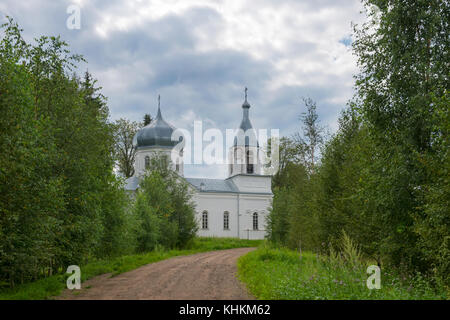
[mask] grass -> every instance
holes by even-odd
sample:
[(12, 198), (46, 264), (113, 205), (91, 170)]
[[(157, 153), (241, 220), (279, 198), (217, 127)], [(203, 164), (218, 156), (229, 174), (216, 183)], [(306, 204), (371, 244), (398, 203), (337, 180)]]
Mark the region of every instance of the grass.
[[(137, 268), (144, 265), (177, 256), (193, 254), (202, 252), (227, 249), (243, 247), (256, 247), (262, 242), (258, 240), (245, 240), (234, 238), (196, 238), (192, 243), (188, 249), (180, 250), (158, 250), (142, 254), (136, 254), (128, 255), (107, 259), (95, 260), (81, 267), (81, 280), (84, 281), (98, 275), (110, 273), (114, 276)], [(17, 286), (13, 289), (4, 289), (0, 290), (0, 300), (44, 300), (59, 295), (66, 285), (66, 281), (69, 274), (59, 274), (47, 278)]]
[(366, 270), (367, 264), (351, 259), (345, 259), (345, 255), (336, 254), (325, 257), (306, 252), (301, 255), (296, 251), (280, 248), (271, 248), (266, 245), (241, 257), (238, 261), (239, 278), (246, 284), (250, 292), (258, 299), (279, 300), (325, 300), (357, 299), (398, 300), (447, 299), (446, 293), (437, 293), (429, 286), (427, 281), (418, 275), (414, 278), (401, 279), (390, 271), (381, 270), (381, 289), (369, 290), (366, 285), (367, 277)]

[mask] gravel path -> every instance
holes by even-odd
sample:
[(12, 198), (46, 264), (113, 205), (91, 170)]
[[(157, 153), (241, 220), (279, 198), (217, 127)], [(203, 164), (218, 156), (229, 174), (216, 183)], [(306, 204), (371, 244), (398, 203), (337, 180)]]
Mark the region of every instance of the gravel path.
[(176, 257), (143, 266), (139, 268), (113, 277), (109, 274), (98, 276), (83, 282), (81, 290), (66, 290), (56, 299), (76, 299), (80, 300), (99, 299), (176, 299), (202, 300), (215, 299), (219, 300), (238, 299), (254, 299), (236, 277), (237, 267), (237, 259), (255, 248), (238, 248), (232, 249), (208, 252)]

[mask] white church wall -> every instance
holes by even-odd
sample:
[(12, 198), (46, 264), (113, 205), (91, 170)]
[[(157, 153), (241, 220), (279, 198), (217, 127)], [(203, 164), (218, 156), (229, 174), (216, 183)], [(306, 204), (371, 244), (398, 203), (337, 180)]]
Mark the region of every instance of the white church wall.
[[(197, 235), (205, 237), (238, 237), (244, 239), (264, 239), (266, 232), (266, 220), (272, 197), (271, 195), (258, 195), (215, 193), (196, 193), (193, 198), (196, 205), (196, 217), (199, 228)], [(208, 229), (202, 229), (202, 215), (205, 210), (208, 212)], [(224, 212), (229, 211), (229, 230), (224, 230)], [(253, 213), (258, 212), (258, 230), (253, 230)], [(238, 207), (239, 209), (239, 218), (238, 215)]]
[[(193, 198), (196, 204), (196, 217), (199, 227), (197, 234), (200, 236), (209, 237), (237, 237), (237, 194), (215, 193), (196, 193)], [(224, 230), (223, 225), (223, 215), (225, 211), (229, 211), (229, 230)], [(202, 215), (205, 210), (208, 212), (208, 229), (202, 229)]]
[[(266, 232), (268, 209), (271, 205), (272, 195), (260, 195), (240, 194), (240, 214), (241, 212), (240, 221), (240, 238), (247, 239), (264, 239)], [(258, 215), (258, 230), (253, 230), (253, 214), (256, 212)]]

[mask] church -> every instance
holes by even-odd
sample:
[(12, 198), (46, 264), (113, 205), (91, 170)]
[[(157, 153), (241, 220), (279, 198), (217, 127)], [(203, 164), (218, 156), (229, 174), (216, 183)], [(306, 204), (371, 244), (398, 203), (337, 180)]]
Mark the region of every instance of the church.
[[(197, 235), (205, 237), (234, 237), (244, 239), (264, 239), (266, 232), (266, 219), (272, 202), (271, 175), (262, 175), (262, 167), (260, 159), (260, 146), (250, 120), (249, 113), (250, 105), (247, 100), (247, 88), (242, 108), (243, 115), (239, 130), (228, 153), (229, 168), (227, 179), (195, 178), (184, 177), (183, 150), (178, 153), (177, 161), (171, 165), (181, 178), (187, 181), (193, 192), (193, 200), (196, 206), (196, 218), (199, 229)], [(183, 139), (172, 141), (172, 135), (176, 129), (163, 119), (159, 103), (156, 119), (138, 131), (134, 139), (136, 150), (134, 169), (134, 176), (127, 179), (125, 189), (130, 192), (135, 192), (139, 187), (139, 182), (150, 162), (151, 157), (157, 154), (166, 154), (170, 160), (171, 153), (178, 152), (175, 146)]]

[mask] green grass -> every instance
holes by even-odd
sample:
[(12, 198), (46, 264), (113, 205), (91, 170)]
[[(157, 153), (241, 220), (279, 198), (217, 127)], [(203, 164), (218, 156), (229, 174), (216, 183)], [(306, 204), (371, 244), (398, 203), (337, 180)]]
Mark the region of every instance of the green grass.
[(329, 300), (352, 299), (393, 299), (397, 300), (410, 299), (446, 299), (446, 293), (439, 294), (435, 293), (424, 279), (418, 276), (413, 279), (401, 279), (387, 270), (381, 270), (381, 289), (369, 290), (366, 285), (367, 276), (366, 269), (367, 265), (351, 264), (338, 257), (323, 257), (307, 252), (303, 253), (301, 260), (298, 252), (287, 249), (272, 248), (263, 246), (241, 257), (238, 261), (239, 278), (245, 283), (252, 294), (259, 299), (282, 300), (314, 300), (325, 299)]
[[(109, 259), (105, 259), (93, 261), (81, 267), (81, 279), (84, 281), (98, 275), (110, 273), (114, 276), (121, 273), (132, 270), (144, 265), (177, 256), (193, 254), (202, 252), (227, 249), (243, 247), (257, 247), (262, 242), (258, 240), (244, 240), (233, 238), (196, 238), (187, 250), (159, 250), (141, 254), (135, 254), (122, 256)], [(49, 299), (60, 294), (65, 287), (68, 274), (59, 274), (30, 283), (16, 286), (14, 289), (4, 289), (0, 290), (0, 300), (38, 300)]]

